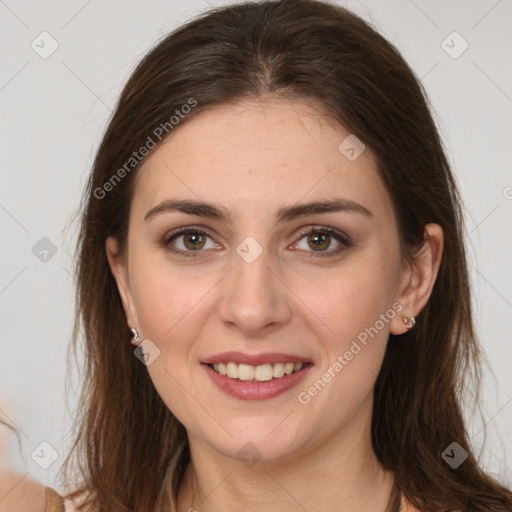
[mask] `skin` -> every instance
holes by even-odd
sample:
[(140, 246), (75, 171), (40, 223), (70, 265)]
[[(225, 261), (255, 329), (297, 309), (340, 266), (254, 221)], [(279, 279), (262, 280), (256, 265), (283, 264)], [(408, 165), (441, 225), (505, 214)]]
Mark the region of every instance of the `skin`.
[[(199, 512), (247, 510), (385, 511), (394, 478), (379, 465), (370, 443), (372, 393), (390, 332), (399, 335), (406, 331), (402, 316), (416, 316), (427, 302), (437, 275), (443, 244), (442, 228), (432, 223), (426, 226), (428, 237), (411, 264), (401, 255), (393, 203), (377, 172), (374, 158), (368, 148), (352, 162), (337, 147), (351, 132), (320, 114), (315, 104), (266, 98), (218, 107), (202, 113), (178, 127), (145, 161), (138, 175), (130, 213), (127, 258), (120, 257), (115, 238), (106, 240), (107, 256), (123, 302), (128, 325), (157, 346), (161, 354), (146, 368), (160, 396), (187, 429), (192, 459), (178, 497), (179, 511), (195, 507)], [(303, 382), (275, 398), (261, 401), (241, 400), (227, 395), (215, 386), (199, 363), (208, 357), (231, 349), (250, 353), (283, 352), (304, 356), (315, 364)], [(360, 332), (371, 326), (397, 302), (404, 308), (307, 404), (300, 404), (296, 394), (309, 388), (347, 350)], [(277, 224), (274, 213), (281, 207), (314, 201), (324, 201), (338, 196), (358, 203), (371, 211), (371, 216), (353, 212), (317, 213)], [(200, 199), (231, 211), (233, 219), (225, 222), (180, 212), (169, 212), (145, 222), (145, 213), (165, 199)], [(195, 253), (195, 258), (173, 254), (159, 243), (172, 231), (183, 226), (205, 227), (211, 232), (200, 250), (192, 251), (183, 236), (175, 238), (173, 247)], [(352, 244), (346, 248), (332, 236), (323, 257), (301, 229), (328, 226), (348, 236)], [(250, 264), (236, 253), (237, 246), (250, 235), (264, 251)], [(259, 460), (249, 468), (236, 455), (250, 441), (257, 448)]]

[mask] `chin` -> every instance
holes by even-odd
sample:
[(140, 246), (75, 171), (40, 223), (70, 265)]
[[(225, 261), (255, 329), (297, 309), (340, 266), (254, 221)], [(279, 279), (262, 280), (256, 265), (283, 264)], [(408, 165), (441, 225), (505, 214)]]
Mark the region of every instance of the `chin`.
[(293, 414), (286, 418), (286, 413), (264, 418), (238, 418), (223, 424), (232, 436), (224, 432), (223, 437), (218, 436), (212, 437), (211, 432), (205, 432), (205, 441), (215, 450), (232, 459), (239, 460), (249, 466), (257, 461), (275, 462), (284, 461), (300, 451), (305, 444), (299, 436), (305, 433), (304, 428), (293, 424), (297, 419), (292, 420)]

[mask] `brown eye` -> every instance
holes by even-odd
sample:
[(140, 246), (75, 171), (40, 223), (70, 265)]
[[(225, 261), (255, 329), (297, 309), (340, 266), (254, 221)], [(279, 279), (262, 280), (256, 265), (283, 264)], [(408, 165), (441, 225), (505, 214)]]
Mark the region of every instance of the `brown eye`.
[(204, 235), (197, 233), (192, 232), (187, 234), (183, 235), (183, 242), (185, 246), (188, 250), (195, 250), (202, 249), (206, 243)]
[(193, 253), (201, 253), (208, 249), (220, 249), (219, 245), (215, 243), (210, 235), (204, 231), (196, 229), (181, 229), (181, 230), (163, 239), (162, 242), (163, 247), (177, 254), (191, 256), (197, 256)]
[(308, 243), (312, 249), (316, 251), (319, 250), (323, 250), (329, 247), (331, 242), (331, 238), (329, 234), (317, 233), (313, 233), (308, 236)]
[(352, 245), (348, 236), (330, 227), (318, 227), (305, 230), (300, 233), (299, 241), (295, 243), (295, 248), (305, 252), (310, 256), (334, 256), (340, 253)]

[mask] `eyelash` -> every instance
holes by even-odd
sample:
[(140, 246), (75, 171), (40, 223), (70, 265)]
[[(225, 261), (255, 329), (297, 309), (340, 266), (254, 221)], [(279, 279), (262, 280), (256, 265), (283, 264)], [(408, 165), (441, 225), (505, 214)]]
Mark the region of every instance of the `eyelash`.
[[(315, 227), (306, 229), (300, 232), (298, 241), (302, 240), (305, 236), (312, 234), (328, 234), (342, 244), (340, 247), (334, 250), (326, 251), (306, 251), (311, 253), (311, 257), (332, 257), (337, 255), (352, 245), (348, 237), (345, 235), (332, 228), (323, 226), (321, 227)], [(161, 242), (161, 245), (167, 250), (175, 254), (186, 257), (198, 257), (195, 253), (204, 252), (200, 250), (194, 251), (189, 250), (185, 251), (178, 249), (173, 249), (170, 245), (171, 242), (178, 237), (185, 234), (197, 234), (212, 238), (208, 231), (199, 228), (187, 227), (179, 228), (179, 229), (166, 236)]]

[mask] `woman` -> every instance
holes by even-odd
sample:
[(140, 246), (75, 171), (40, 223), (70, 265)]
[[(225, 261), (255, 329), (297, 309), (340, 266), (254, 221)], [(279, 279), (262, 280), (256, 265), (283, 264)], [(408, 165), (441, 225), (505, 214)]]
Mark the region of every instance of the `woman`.
[[(81, 478), (69, 499), (86, 511), (342, 510), (347, 511), (512, 511), (512, 494), (479, 468), (465, 430), (459, 401), (469, 373), (478, 368), (478, 350), (472, 322), (460, 199), (421, 85), (397, 51), (366, 23), (343, 8), (310, 0), (282, 0), (215, 9), (170, 34), (144, 57), (125, 86), (98, 152), (84, 199), (77, 263), (77, 316), (74, 337), (84, 328), (86, 370), (77, 437), (66, 467), (75, 456)], [(64, 506), (62, 498), (47, 487), (47, 510)]]

